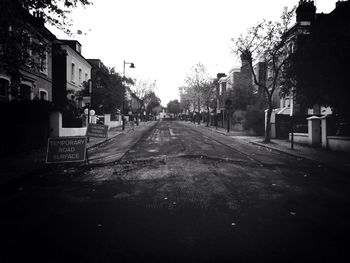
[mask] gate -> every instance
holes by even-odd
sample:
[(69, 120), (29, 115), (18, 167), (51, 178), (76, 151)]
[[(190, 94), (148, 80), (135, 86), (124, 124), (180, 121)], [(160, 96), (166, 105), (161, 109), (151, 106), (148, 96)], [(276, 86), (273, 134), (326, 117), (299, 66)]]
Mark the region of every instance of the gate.
[[(283, 139), (287, 139), (289, 138), (289, 134), (291, 131), (291, 125), (292, 123), (291, 116), (282, 114), (276, 114), (276, 138)], [(307, 120), (308, 116), (306, 115), (295, 115), (297, 116), (293, 116), (293, 122), (294, 128), (293, 126), (294, 133), (308, 133), (308, 125)]]

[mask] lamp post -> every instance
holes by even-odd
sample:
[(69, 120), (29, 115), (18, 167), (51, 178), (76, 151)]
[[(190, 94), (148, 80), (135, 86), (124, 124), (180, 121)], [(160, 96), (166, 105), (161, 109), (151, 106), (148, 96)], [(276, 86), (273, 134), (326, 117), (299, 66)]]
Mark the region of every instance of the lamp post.
[[(92, 85), (92, 82), (90, 78), (88, 81), (88, 89), (90, 101), (85, 104), (86, 106), (85, 110), (84, 108), (84, 113), (87, 117), (86, 127), (87, 125), (87, 128), (90, 122), (90, 115), (91, 113), (89, 112), (93, 110), (90, 110), (91, 102)], [(89, 137), (87, 137), (87, 142), (89, 142)]]
[(126, 62), (124, 59), (123, 64), (123, 77), (125, 77), (125, 65), (129, 64), (130, 66), (130, 68), (135, 68), (135, 67), (134, 63), (130, 62)]
[(292, 93), (290, 105), (290, 114), (291, 130), (291, 149), (294, 150), (294, 101), (295, 91), (295, 87), (292, 88)]
[(92, 91), (92, 82), (90, 78), (88, 81), (88, 88), (90, 101), (87, 105), (88, 109), (88, 125), (90, 121), (90, 107), (92, 103), (91, 95)]
[[(125, 94), (123, 94), (122, 111), (122, 130), (125, 130), (125, 119), (124, 115), (125, 107)], [(125, 78), (125, 65), (130, 65), (130, 68), (135, 68), (135, 67), (134, 63), (130, 62), (126, 62), (124, 59), (123, 64), (123, 78)]]
[(227, 111), (227, 131), (229, 134), (230, 128), (230, 115), (232, 107), (232, 103), (231, 99), (227, 99), (225, 103), (225, 104)]

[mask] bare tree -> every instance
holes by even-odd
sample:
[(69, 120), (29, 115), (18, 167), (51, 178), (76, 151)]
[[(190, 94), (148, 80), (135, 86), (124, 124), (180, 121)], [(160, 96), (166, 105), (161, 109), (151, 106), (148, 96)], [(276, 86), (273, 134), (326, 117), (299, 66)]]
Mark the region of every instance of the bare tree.
[(209, 125), (210, 115), (210, 111), (211, 105), (215, 99), (216, 95), (215, 97), (216, 88), (213, 82), (214, 81), (210, 81), (205, 83), (202, 88), (202, 95), (204, 104), (207, 110), (207, 128)]
[[(186, 86), (185, 91), (186, 89), (186, 94), (191, 102), (194, 108), (198, 107), (198, 115), (201, 109), (202, 108), (200, 107), (204, 105), (204, 101), (203, 98), (206, 92), (204, 88), (210, 81), (210, 79), (209, 75), (206, 70), (205, 66), (201, 63), (199, 62), (191, 68), (191, 70), (187, 75), (185, 79)], [(200, 119), (198, 116), (198, 123), (200, 123)]]
[[(288, 31), (288, 30), (295, 12), (295, 7), (290, 10), (286, 7), (285, 7), (281, 16), (281, 21), (277, 22), (267, 21), (260, 22), (255, 26), (248, 29), (247, 33), (232, 39), (234, 43), (233, 51), (236, 55), (240, 55), (244, 59), (248, 61), (253, 77), (254, 83), (263, 90), (267, 100), (267, 111), (265, 133), (265, 141), (269, 143), (270, 139), (271, 116), (273, 108), (273, 95), (279, 85), (279, 81), (281, 77), (284, 65), (288, 59), (289, 53), (288, 49), (286, 47), (287, 39), (282, 36)], [(259, 82), (255, 71), (254, 70), (253, 63), (261, 60), (266, 63), (267, 77), (266, 83)]]
[(133, 81), (134, 83), (132, 87), (131, 85), (131, 88), (135, 95), (140, 99), (142, 103), (140, 105), (139, 103), (139, 108), (138, 110), (141, 114), (141, 111), (146, 109), (149, 102), (148, 97), (149, 99), (150, 95), (155, 93), (156, 87), (156, 80), (152, 81), (142, 79), (136, 80), (138, 79), (134, 79)]
[(143, 99), (147, 94), (151, 92), (155, 92), (156, 88), (156, 82), (155, 80), (151, 82), (152, 81), (141, 79), (135, 79), (134, 81), (134, 85), (131, 87), (136, 96), (137, 96), (141, 99)]

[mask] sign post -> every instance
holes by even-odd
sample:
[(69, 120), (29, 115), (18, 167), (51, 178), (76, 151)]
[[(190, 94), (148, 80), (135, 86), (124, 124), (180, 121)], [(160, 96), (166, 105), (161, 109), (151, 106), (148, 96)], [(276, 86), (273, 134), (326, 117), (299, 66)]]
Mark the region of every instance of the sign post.
[(56, 163), (77, 162), (83, 162), (87, 160), (87, 147), (86, 149), (87, 143), (85, 136), (78, 136), (76, 137), (65, 137), (49, 138), (47, 148), (46, 163)]

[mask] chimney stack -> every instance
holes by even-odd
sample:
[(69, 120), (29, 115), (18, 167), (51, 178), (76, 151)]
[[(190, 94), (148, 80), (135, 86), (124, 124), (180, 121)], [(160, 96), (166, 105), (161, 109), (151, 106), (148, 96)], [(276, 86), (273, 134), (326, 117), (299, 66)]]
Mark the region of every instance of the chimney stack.
[(316, 17), (316, 7), (313, 0), (300, 0), (299, 3), (299, 4), (296, 10), (296, 21), (298, 22), (305, 21), (314, 22)]
[(336, 3), (336, 8), (344, 7), (345, 6), (349, 5), (350, 2), (347, 0), (348, 1), (344, 1), (338, 0)]

